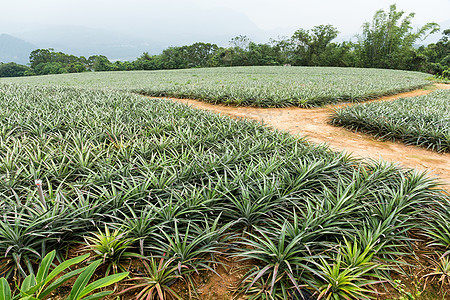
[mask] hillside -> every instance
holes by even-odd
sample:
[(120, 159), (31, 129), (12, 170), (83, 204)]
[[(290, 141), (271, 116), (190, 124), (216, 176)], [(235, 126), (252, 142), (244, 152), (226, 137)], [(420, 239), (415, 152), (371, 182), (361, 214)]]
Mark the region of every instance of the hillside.
[(38, 47), (30, 43), (23, 40), (7, 34), (0, 34), (0, 62), (15, 62), (21, 64), (27, 64), (29, 59), (29, 53)]

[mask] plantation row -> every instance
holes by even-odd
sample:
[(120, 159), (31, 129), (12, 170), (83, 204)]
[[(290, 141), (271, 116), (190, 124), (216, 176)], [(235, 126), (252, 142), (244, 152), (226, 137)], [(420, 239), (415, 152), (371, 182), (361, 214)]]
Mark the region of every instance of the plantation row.
[(338, 68), (324, 67), (231, 67), (227, 68), (213, 68), (178, 70), (154, 71), (111, 72), (55, 75), (8, 79), (2, 79), (2, 82), (11, 82), (96, 88), (110, 88), (129, 91), (151, 96), (165, 96), (197, 99), (217, 104), (238, 105), (266, 107), (282, 107), (293, 106), (306, 107), (319, 106), (329, 103), (348, 101), (360, 101), (411, 90), (427, 85), (429, 81), (425, 80), (429, 75), (423, 73), (406, 71), (374, 69)]
[(374, 134), (385, 139), (400, 140), (408, 144), (418, 145), (441, 152), (450, 152), (450, 90), (437, 90), (428, 95), (401, 99), (390, 102), (381, 102), (361, 104), (337, 110), (332, 119), (332, 124), (343, 126), (353, 130), (359, 130)]
[[(238, 121), (163, 100), (152, 100), (124, 92), (90, 89), (0, 84), (0, 258), (0, 273), (13, 287), (31, 273), (46, 253), (54, 249), (61, 259), (70, 247), (80, 248), (79, 241), (101, 261), (100, 267), (104, 275), (128, 271), (131, 278), (139, 275), (129, 267), (130, 259), (146, 261), (150, 268), (142, 271), (150, 280), (136, 280), (136, 290), (153, 300), (157, 293), (153, 278), (166, 298), (179, 293), (172, 283), (183, 282), (196, 288), (194, 273), (215, 268), (219, 257), (241, 258), (252, 263), (237, 292), (253, 299), (290, 299), (306, 295), (337, 299), (366, 299), (375, 295), (374, 284), (380, 280), (388, 280), (399, 262), (410, 252), (413, 239), (409, 232), (416, 232), (438, 251), (449, 247), (450, 199), (438, 190), (435, 182), (416, 172), (400, 169), (388, 163), (364, 163), (322, 147), (313, 146), (284, 133), (274, 132), (254, 122)], [(44, 205), (40, 200), (33, 182), (41, 178), (46, 196)], [(45, 299), (42, 293), (37, 299)]]

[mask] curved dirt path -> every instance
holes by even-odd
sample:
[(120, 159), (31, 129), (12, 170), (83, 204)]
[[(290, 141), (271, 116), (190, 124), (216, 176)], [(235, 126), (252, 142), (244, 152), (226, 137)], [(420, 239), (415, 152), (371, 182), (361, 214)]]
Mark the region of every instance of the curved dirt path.
[[(305, 136), (311, 142), (328, 144), (332, 150), (351, 152), (353, 156), (360, 158), (379, 159), (399, 163), (403, 166), (429, 172), (430, 176), (440, 178), (444, 188), (450, 191), (450, 153), (439, 153), (415, 146), (409, 146), (400, 142), (382, 141), (378, 140), (372, 136), (359, 132), (355, 133), (346, 129), (328, 124), (329, 117), (335, 108), (353, 104), (330, 105), (322, 108), (308, 109), (294, 107), (286, 108), (262, 108), (216, 105), (190, 99), (182, 99), (168, 98), (168, 99), (189, 105), (195, 108), (207, 110), (237, 118), (257, 120), (270, 127), (280, 130), (289, 132), (294, 135)], [(388, 101), (400, 98), (409, 97), (428, 94), (434, 89), (450, 89), (450, 84), (435, 84), (433, 89), (423, 89), (380, 98), (372, 101)]]

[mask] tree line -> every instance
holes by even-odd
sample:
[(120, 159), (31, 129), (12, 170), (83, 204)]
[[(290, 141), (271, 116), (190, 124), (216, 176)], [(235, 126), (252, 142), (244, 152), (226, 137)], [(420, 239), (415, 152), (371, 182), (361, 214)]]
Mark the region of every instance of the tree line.
[(245, 36), (241, 35), (231, 39), (229, 47), (220, 47), (215, 44), (199, 42), (189, 45), (167, 48), (157, 55), (151, 55), (146, 51), (134, 61), (119, 61), (111, 62), (106, 56), (96, 55), (85, 58), (54, 51), (54, 49), (38, 49), (31, 52), (29, 66), (7, 63), (0, 64), (0, 77), (39, 75), (96, 71), (152, 70), (193, 68), (202, 67), (287, 65), (300, 66), (325, 66), (398, 69), (420, 71), (450, 78), (450, 29), (443, 30), (441, 39), (436, 43), (418, 47), (417, 43), (428, 35), (440, 31), (439, 24), (429, 23), (416, 30), (410, 25), (415, 13), (406, 14), (402, 11), (398, 11), (396, 5), (391, 5), (388, 11), (380, 10), (375, 13), (371, 22), (363, 23), (362, 33), (357, 36), (357, 41), (333, 42), (340, 32), (333, 25), (318, 25), (309, 30), (299, 29), (290, 37), (272, 39), (267, 43), (255, 43)]

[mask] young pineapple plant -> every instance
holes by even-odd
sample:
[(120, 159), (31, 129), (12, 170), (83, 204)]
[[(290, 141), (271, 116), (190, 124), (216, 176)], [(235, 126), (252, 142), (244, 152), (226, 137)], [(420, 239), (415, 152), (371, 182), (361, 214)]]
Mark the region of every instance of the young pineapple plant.
[(111, 285), (127, 277), (128, 273), (121, 273), (108, 276), (94, 281), (88, 284), (96, 269), (101, 264), (100, 260), (95, 261), (87, 266), (68, 271), (69, 268), (80, 264), (88, 258), (89, 254), (73, 258), (62, 262), (51, 270), (52, 264), (55, 259), (56, 252), (52, 251), (44, 257), (35, 275), (30, 273), (25, 279), (16, 292), (11, 290), (8, 282), (4, 277), (0, 278), (0, 300), (21, 300), (30, 299), (39, 300), (50, 299), (56, 289), (67, 282), (72, 278), (77, 277), (72, 286), (70, 293), (64, 300), (79, 300), (83, 299), (90, 300), (101, 299), (113, 293), (113, 291), (102, 291), (94, 293), (94, 291)]
[[(138, 300), (154, 299), (163, 300), (177, 299), (181, 300), (182, 298), (170, 287), (178, 280), (184, 280), (183, 275), (183, 270), (180, 274), (179, 268), (174, 262), (174, 258), (168, 259), (163, 256), (162, 258), (158, 259), (151, 257), (142, 261), (145, 272), (143, 276), (131, 278), (127, 281), (133, 281), (130, 287), (127, 288), (120, 292), (119, 295), (126, 293), (132, 290), (138, 290), (138, 293), (135, 299)], [(181, 266), (184, 271), (185, 266)]]
[(374, 260), (374, 253), (373, 245), (369, 245), (364, 248), (356, 241), (352, 242), (345, 240), (345, 245), (339, 246), (338, 253), (330, 257), (321, 256), (316, 264), (316, 268), (314, 272), (310, 283), (313, 288), (317, 290), (315, 294), (318, 299), (375, 299), (377, 294), (376, 289), (370, 289), (370, 287), (382, 282), (386, 280), (380, 274), (381, 271), (387, 268), (387, 266)]
[(85, 236), (86, 249), (94, 252), (95, 256), (101, 259), (102, 263), (106, 268), (105, 275), (109, 275), (111, 273), (115, 274), (121, 271), (126, 271), (127, 267), (126, 264), (130, 264), (132, 258), (139, 257), (139, 255), (133, 252), (129, 251), (132, 243), (133, 243), (133, 239), (127, 237), (127, 233), (116, 229), (112, 233), (106, 224), (103, 231), (98, 230), (98, 233), (94, 233), (90, 236)]

